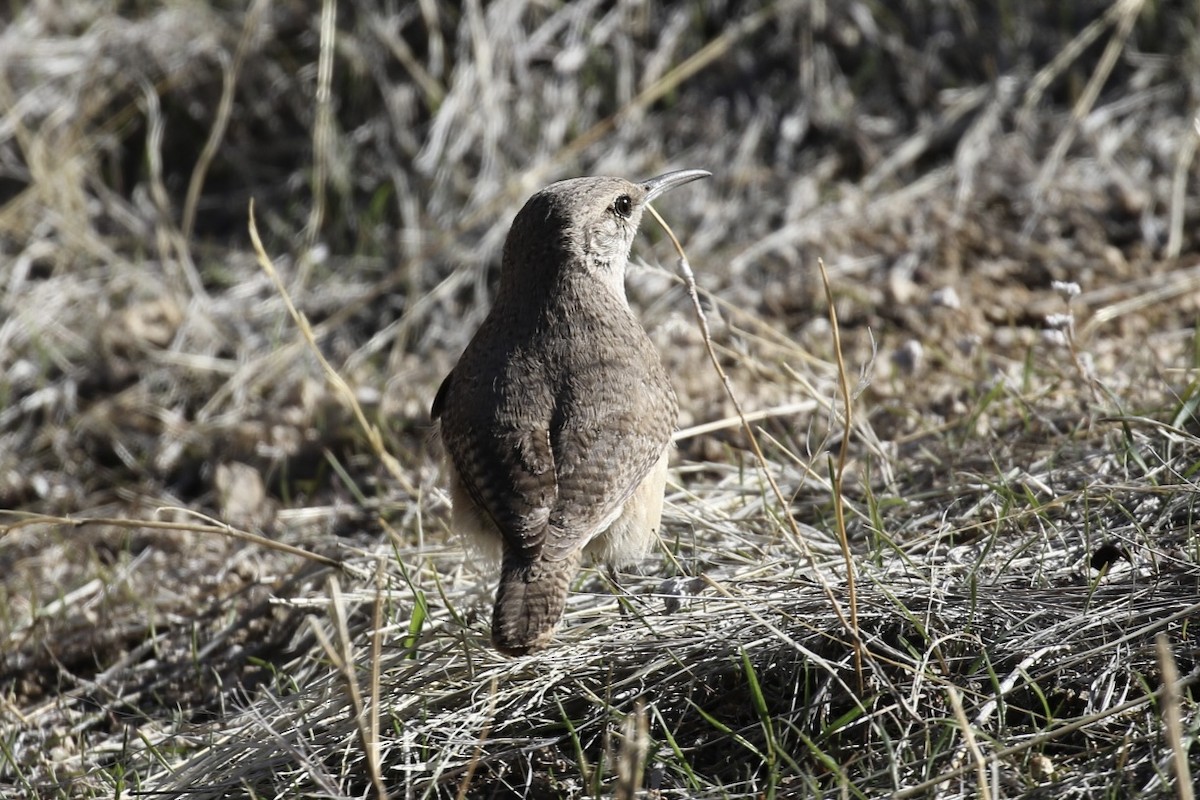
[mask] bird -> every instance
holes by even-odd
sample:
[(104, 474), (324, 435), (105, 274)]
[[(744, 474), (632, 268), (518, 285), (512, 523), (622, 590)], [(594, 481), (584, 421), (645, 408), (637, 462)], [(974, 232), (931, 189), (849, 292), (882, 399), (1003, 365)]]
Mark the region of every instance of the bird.
[(638, 183), (617, 177), (584, 177), (558, 181), (532, 195), (515, 217), (504, 244), (499, 282), (491, 309), (435, 395), (430, 412), (446, 455), (452, 528), (485, 555), (500, 561), (500, 574), (492, 616), (492, 645), (502, 655), (520, 656), (547, 648), (562, 617), (571, 582), (587, 557), (616, 567), (642, 558), (656, 540), (661, 518), (671, 440), (678, 416), (677, 398), (658, 352), (628, 303), (624, 282), (630, 250), (646, 206), (664, 192), (712, 174), (702, 169), (672, 171)]

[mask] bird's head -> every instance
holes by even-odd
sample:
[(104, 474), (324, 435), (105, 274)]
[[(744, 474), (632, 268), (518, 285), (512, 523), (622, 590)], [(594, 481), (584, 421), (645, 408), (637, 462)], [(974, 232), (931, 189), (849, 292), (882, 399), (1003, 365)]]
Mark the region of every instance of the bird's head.
[(581, 270), (624, 296), (623, 281), (629, 252), (647, 203), (668, 190), (712, 174), (704, 170), (693, 169), (670, 172), (642, 182), (632, 182), (618, 177), (585, 177), (559, 181), (534, 194), (516, 216), (505, 245), (502, 283), (508, 283), (512, 289), (528, 291), (539, 283), (548, 288), (561, 278), (564, 270)]

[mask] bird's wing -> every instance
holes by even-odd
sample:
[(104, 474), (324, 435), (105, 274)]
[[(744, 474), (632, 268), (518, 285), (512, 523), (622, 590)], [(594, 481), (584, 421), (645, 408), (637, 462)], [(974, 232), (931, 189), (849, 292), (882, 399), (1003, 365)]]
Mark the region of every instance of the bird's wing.
[(547, 523), (556, 498), (554, 454), (550, 446), (549, 423), (554, 401), (542, 378), (530, 370), (468, 370), (459, 365), (440, 391), (434, 407), (440, 414), (441, 435), (448, 454), (467, 493), (493, 521), (509, 547), (533, 557), (545, 537)]
[[(630, 497), (660, 459), (669, 442), (676, 420), (676, 403), (671, 387), (655, 356), (652, 364), (597, 364), (572, 378), (551, 422), (550, 441), (554, 459), (557, 490), (556, 501), (550, 514), (542, 554), (543, 559), (558, 560), (571, 556), (608, 527), (619, 516)], [(646, 377), (630, 380), (630, 375)]]

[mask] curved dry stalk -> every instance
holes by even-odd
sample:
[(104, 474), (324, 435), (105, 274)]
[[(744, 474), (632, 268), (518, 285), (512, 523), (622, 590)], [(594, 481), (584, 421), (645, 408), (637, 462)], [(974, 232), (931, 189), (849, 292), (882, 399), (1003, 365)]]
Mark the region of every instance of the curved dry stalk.
[(377, 456), (400, 487), (411, 497), (417, 498), (418, 490), (402, 469), (397, 459), (387, 451), (378, 427), (369, 422), (354, 393), (345, 381), (324, 356), (318, 344), (312, 328), (303, 314), (297, 309), (273, 264), (264, 249), (256, 226), (253, 199), (249, 206), (249, 231), (258, 263), (272, 281), (285, 304), (293, 320), (301, 331), (310, 352), (321, 366), (326, 378), (346, 405), (351, 410)]
[(859, 632), (856, 570), (848, 539), (842, 490), (848, 455), (849, 442), (852, 429), (852, 396), (844, 360), (837, 315), (830, 283), (823, 259), (818, 257), (817, 261), (822, 279), (830, 319), (834, 353), (836, 358), (839, 387), (843, 402), (843, 433), (833, 478), (834, 507), (838, 538), (846, 568), (849, 609), (849, 628), (854, 645), (854, 659), (860, 694), (865, 688), (862, 668), (863, 646)]
[[(756, 436), (727, 375), (717, 358), (712, 342), (710, 329), (699, 298), (695, 277), (682, 246), (670, 227), (651, 205), (647, 205), (647, 210), (663, 228), (673, 244), (679, 257), (679, 267), (699, 322), (706, 351), (727, 395), (734, 407), (762, 473), (768, 482), (790, 527), (793, 543), (811, 563), (815, 562), (812, 552), (804, 538), (794, 517), (788, 509), (788, 503), (772, 473)], [(835, 505), (839, 513), (840, 535), (847, 564), (851, 603), (851, 615), (848, 619), (831, 586), (818, 569), (813, 571), (840, 623), (847, 631), (854, 645), (856, 675), (861, 695), (864, 685), (862, 666), (863, 648), (858, 630), (855, 611), (856, 603), (853, 578), (854, 573), (853, 562), (849, 556), (841, 505), (839, 501)], [(847, 407), (847, 435), (843, 437), (842, 469), (845, 461), (845, 441), (848, 436), (850, 399), (847, 386), (843, 383)], [(845, 379), (844, 364), (840, 364), (840, 373), (844, 383)], [(838, 349), (840, 362), (840, 345)]]
[(177, 507), (161, 507), (159, 511), (170, 511), (200, 518), (210, 523), (206, 525), (126, 518), (82, 517), (75, 518), (5, 510), (0, 513), (16, 515), (20, 518), (17, 522), (0, 526), (0, 538), (14, 530), (35, 525), (57, 525), (75, 527), (99, 525), (125, 529), (141, 529), (219, 534), (280, 552), (298, 556), (323, 565), (343, 569), (348, 566), (342, 561), (236, 528), (192, 509)]
[(269, 4), (269, 0), (254, 0), (246, 16), (238, 45), (231, 63), (223, 50), (219, 54), (222, 73), (222, 90), (216, 113), (206, 141), (193, 169), (186, 192), (180, 227), (185, 240), (190, 241), (200, 196), (208, 170), (221, 145), (231, 117), (237, 82), (255, 33)]

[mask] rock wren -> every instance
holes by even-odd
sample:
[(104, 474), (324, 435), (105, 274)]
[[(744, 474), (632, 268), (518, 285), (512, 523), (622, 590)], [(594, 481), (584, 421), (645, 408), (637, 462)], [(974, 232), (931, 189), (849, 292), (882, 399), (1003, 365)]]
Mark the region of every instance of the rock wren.
[(660, 523), (671, 435), (677, 419), (677, 399), (658, 354), (629, 306), (623, 286), (629, 252), (646, 204), (665, 191), (711, 174), (702, 170), (682, 170), (637, 183), (609, 176), (558, 181), (532, 196), (516, 216), (505, 243), (499, 287), (493, 308), (436, 394), (431, 410), (447, 453), (453, 528), (502, 561), (491, 630), (494, 647), (507, 655), (521, 655), (547, 646), (563, 613), (568, 590), (585, 554), (609, 563), (627, 563), (645, 554), (653, 543)]

